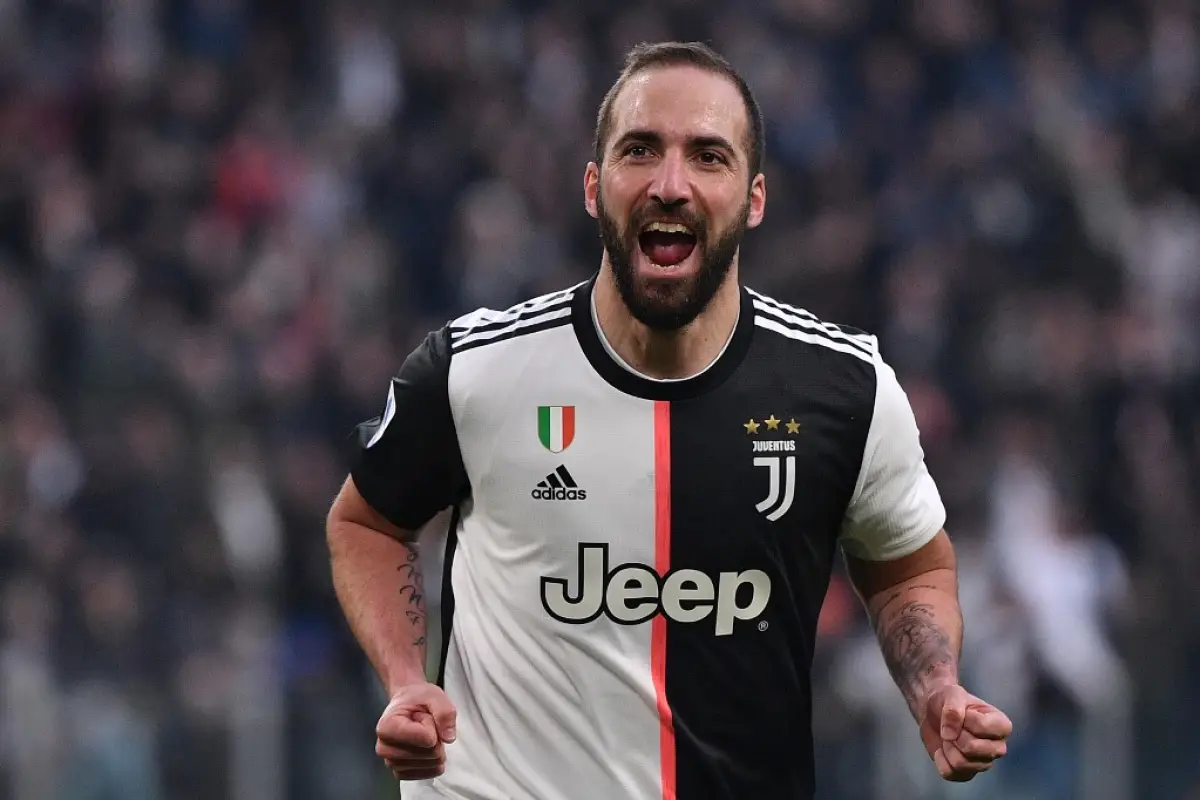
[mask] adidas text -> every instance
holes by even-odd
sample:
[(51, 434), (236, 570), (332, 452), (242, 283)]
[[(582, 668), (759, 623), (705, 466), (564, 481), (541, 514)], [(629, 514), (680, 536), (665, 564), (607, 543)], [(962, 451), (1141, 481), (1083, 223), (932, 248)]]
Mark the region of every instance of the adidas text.
[(531, 495), (533, 499), (542, 500), (583, 500), (587, 498), (586, 490), (575, 488), (559, 488), (539, 487), (532, 490)]
[(565, 465), (560, 465), (533, 489), (531, 495), (535, 500), (565, 501), (586, 499), (586, 490), (579, 488), (578, 484)]

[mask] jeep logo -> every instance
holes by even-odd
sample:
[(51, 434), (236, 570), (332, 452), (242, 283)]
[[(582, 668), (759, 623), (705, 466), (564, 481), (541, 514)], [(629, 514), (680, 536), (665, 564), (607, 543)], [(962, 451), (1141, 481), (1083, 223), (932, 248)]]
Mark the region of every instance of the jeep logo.
[(659, 613), (676, 622), (695, 624), (715, 614), (715, 636), (731, 635), (736, 620), (750, 620), (759, 616), (767, 606), (771, 591), (770, 577), (761, 570), (719, 573), (716, 578), (696, 569), (671, 570), (662, 578), (649, 566), (636, 563), (622, 564), (609, 571), (607, 544), (581, 544), (579, 548), (579, 567), (572, 592), (568, 579), (547, 577), (541, 578), (541, 600), (546, 612), (557, 621), (572, 624), (585, 624), (598, 618), (602, 613), (618, 624), (632, 625), (646, 622)]

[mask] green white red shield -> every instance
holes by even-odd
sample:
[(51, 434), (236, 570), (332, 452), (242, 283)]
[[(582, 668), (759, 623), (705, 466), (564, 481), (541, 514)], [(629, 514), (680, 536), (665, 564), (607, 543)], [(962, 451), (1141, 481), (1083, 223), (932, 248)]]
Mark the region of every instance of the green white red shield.
[(575, 406), (539, 406), (538, 411), (538, 425), (539, 439), (545, 448), (554, 453), (560, 453), (569, 447), (574, 440), (576, 428)]

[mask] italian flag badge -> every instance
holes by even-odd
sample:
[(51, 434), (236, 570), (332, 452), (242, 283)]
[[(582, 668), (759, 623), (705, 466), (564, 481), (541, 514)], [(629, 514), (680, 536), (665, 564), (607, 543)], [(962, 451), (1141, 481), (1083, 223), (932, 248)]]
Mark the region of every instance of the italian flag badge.
[(576, 422), (575, 406), (539, 406), (538, 411), (538, 426), (539, 438), (543, 446), (553, 453), (560, 453), (570, 446), (575, 436)]

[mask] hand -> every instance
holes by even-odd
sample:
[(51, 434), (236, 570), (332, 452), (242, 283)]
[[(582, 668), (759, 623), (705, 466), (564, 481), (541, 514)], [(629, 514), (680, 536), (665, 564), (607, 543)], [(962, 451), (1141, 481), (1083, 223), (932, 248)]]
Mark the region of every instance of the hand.
[(442, 690), (432, 683), (417, 683), (403, 687), (395, 693), (381, 716), (376, 728), (377, 738), (376, 751), (398, 780), (423, 780), (439, 776), (445, 772), (445, 744), (455, 741), (456, 709)]
[(936, 689), (926, 700), (920, 731), (922, 740), (943, 779), (954, 782), (966, 782), (990, 768), (994, 762), (1006, 754), (1006, 742), (1012, 731), (1012, 723), (1005, 714), (993, 706), (970, 694), (961, 685), (949, 684)]

